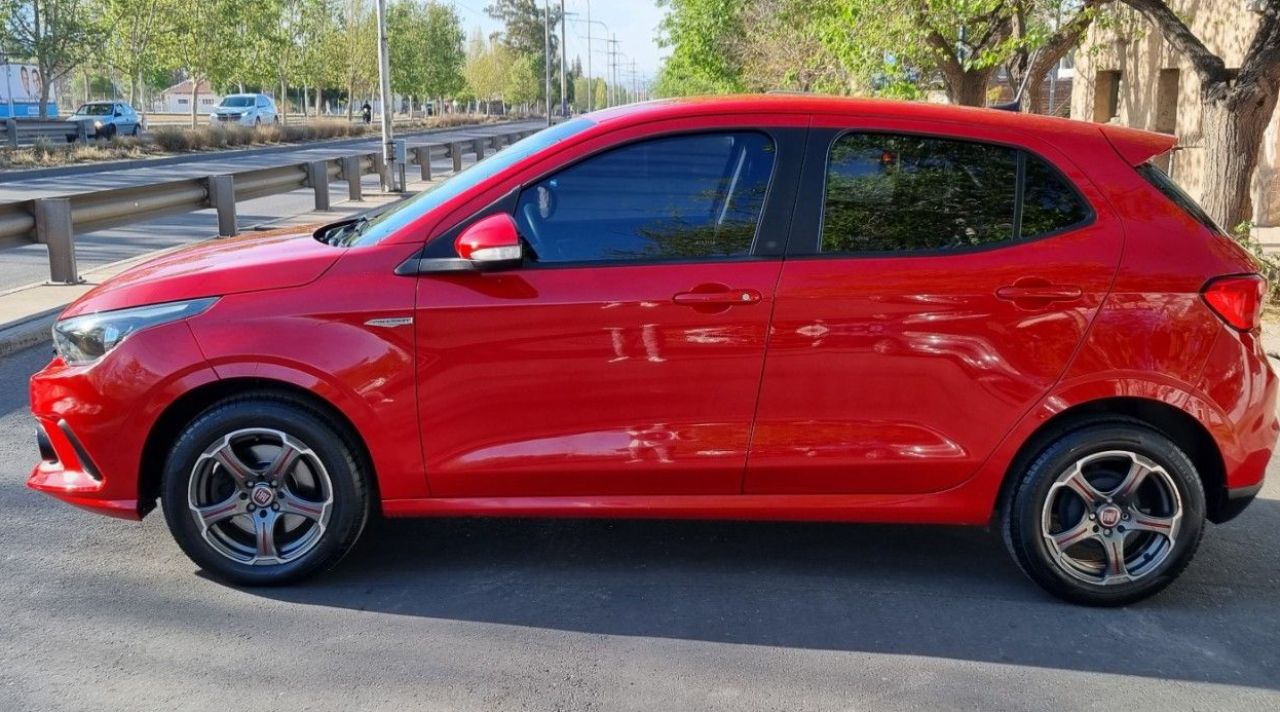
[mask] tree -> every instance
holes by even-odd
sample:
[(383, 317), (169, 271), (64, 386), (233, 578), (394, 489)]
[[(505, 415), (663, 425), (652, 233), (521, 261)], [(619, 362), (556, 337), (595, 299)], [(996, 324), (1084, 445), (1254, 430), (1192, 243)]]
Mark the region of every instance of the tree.
[(41, 78), (39, 85), (39, 109), (41, 116), (46, 115), (51, 86), (79, 67), (94, 54), (101, 39), (100, 25), (96, 24), (92, 11), (95, 6), (84, 0), (0, 0), (0, 18), (3, 18), (6, 37), (0, 40), (9, 53), (33, 59)]
[(1033, 112), (1040, 104), (1044, 79), (1070, 51), (1079, 45), (1088, 29), (1100, 17), (1100, 8), (1112, 0), (1016, 0), (1012, 5), (1012, 47), (1004, 65), (1015, 93), (1015, 100), (1023, 112)]
[(239, 42), (241, 38), (241, 23), (253, 0), (174, 0), (173, 25), (164, 48), (169, 65), (183, 72), (191, 84), (191, 126), (195, 127), (199, 117), (198, 96), (199, 85), (204, 82), (219, 86), (231, 80), (238, 65)]
[(499, 42), (487, 43), (478, 29), (473, 35), (469, 43), (466, 62), (463, 72), (470, 90), (477, 100), (485, 102), (485, 113), (489, 111), (489, 102), (501, 99), (504, 91), (507, 87), (513, 60), (510, 50)]
[(141, 94), (146, 81), (146, 74), (161, 63), (161, 45), (164, 35), (172, 31), (171, 22), (173, 7), (169, 0), (103, 0), (101, 4), (101, 23), (105, 40), (103, 48), (105, 62), (127, 76), (130, 103), (146, 113)]
[(390, 87), (392, 92), (404, 96), (420, 96), (425, 82), (425, 64), (421, 56), (421, 35), (425, 32), (426, 18), (425, 8), (413, 0), (396, 0), (387, 6), (387, 23), (389, 64), (391, 72)]
[[(484, 9), (489, 16), (504, 23), (504, 29), (498, 36), (499, 41), (514, 57), (525, 56), (534, 57), (534, 71), (536, 76), (543, 77), (548, 63), (546, 52), (546, 19), (544, 9), (537, 0), (494, 0)], [(554, 30), (562, 19), (557, 1), (550, 9), (550, 24), (553, 30), (550, 34), (551, 68), (553, 75), (557, 65), (559, 41), (558, 34)], [(540, 91), (539, 96), (546, 92)]]
[(659, 0), (659, 6), (666, 9), (666, 14), (659, 27), (659, 45), (671, 49), (671, 54), (663, 64), (657, 82), (657, 92), (664, 96), (675, 96), (742, 92), (745, 88), (738, 48), (746, 39), (741, 0)]
[(504, 90), (504, 99), (514, 105), (528, 105), (537, 101), (543, 84), (543, 78), (536, 73), (536, 66), (535, 57), (525, 55), (516, 58), (510, 65)]
[(419, 41), (423, 52), (422, 59), (424, 70), (422, 91), (424, 96), (442, 99), (454, 96), (465, 89), (466, 81), (461, 72), (465, 62), (464, 35), (459, 18), (453, 7), (437, 2), (429, 2), (426, 7), (426, 15), (423, 35)]
[(1256, 168), (1263, 135), (1276, 106), (1280, 85), (1280, 4), (1272, 0), (1262, 4), (1256, 18), (1257, 26), (1238, 71), (1228, 69), (1222, 58), (1212, 52), (1167, 3), (1160, 0), (1121, 0), (1149, 19), (1169, 44), (1190, 62), (1200, 82), (1203, 147), (1201, 203), (1208, 214), (1229, 229), (1249, 220), (1252, 214), (1250, 182)]

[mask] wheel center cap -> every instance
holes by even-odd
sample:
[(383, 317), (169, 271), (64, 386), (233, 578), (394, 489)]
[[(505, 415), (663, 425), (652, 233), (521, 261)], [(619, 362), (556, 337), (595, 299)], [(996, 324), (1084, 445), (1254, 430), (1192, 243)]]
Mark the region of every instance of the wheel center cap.
[(1108, 528), (1114, 527), (1119, 524), (1122, 518), (1122, 513), (1119, 507), (1112, 505), (1107, 505), (1099, 509), (1098, 514), (1098, 520), (1101, 525)]
[(251, 499), (254, 504), (260, 507), (266, 507), (273, 503), (275, 499), (275, 493), (268, 485), (256, 485), (251, 494)]

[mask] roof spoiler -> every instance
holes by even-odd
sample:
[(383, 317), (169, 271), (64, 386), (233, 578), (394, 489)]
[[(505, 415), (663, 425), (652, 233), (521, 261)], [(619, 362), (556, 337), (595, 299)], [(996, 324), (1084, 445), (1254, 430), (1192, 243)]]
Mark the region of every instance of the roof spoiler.
[(1099, 126), (1103, 135), (1122, 158), (1131, 165), (1138, 166), (1155, 157), (1174, 149), (1178, 141), (1176, 136), (1110, 124)]

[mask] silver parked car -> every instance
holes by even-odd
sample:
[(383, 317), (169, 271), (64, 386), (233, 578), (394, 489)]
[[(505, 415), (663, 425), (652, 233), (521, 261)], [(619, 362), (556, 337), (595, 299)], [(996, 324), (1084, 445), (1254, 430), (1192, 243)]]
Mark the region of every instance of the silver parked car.
[[(66, 121), (86, 124), (86, 136), (90, 138), (109, 139), (117, 135), (127, 135), (136, 136), (144, 128), (142, 119), (129, 104), (117, 101), (96, 101), (83, 104)], [(73, 141), (77, 139), (78, 132), (74, 130), (68, 133), (68, 140)]]
[(248, 126), (277, 123), (279, 118), (274, 100), (263, 94), (250, 93), (246, 94), (236, 94), (225, 96), (209, 115), (210, 124), (219, 124), (236, 123)]

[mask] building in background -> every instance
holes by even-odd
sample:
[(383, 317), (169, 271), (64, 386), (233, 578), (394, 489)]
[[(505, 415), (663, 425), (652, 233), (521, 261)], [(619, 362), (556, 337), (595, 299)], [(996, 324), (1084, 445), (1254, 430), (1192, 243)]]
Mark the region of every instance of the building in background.
[[(192, 81), (188, 79), (161, 91), (158, 111), (162, 112), (188, 114), (192, 112)], [(208, 114), (212, 108), (221, 101), (222, 96), (214, 92), (208, 82), (200, 81), (195, 98), (197, 105), (197, 113), (203, 116)]]
[[(1199, 81), (1190, 62), (1163, 40), (1161, 34), (1142, 16), (1127, 8), (1116, 8), (1118, 21), (1107, 27), (1093, 26), (1077, 54), (1071, 101), (1071, 118), (1100, 122), (1113, 122), (1132, 127), (1174, 134), (1179, 138), (1179, 150), (1162, 158), (1162, 167), (1195, 198), (1201, 194), (1202, 143)], [(1171, 0), (1170, 5), (1200, 39), (1231, 68), (1239, 66), (1256, 31), (1259, 15), (1248, 11), (1244, 0)], [(1255, 225), (1280, 226), (1280, 111), (1276, 111), (1265, 134), (1252, 187)]]

